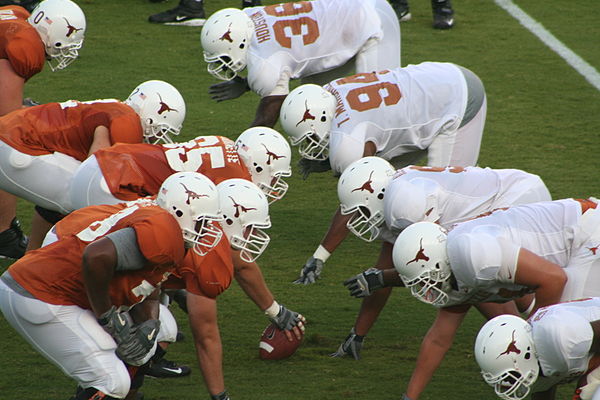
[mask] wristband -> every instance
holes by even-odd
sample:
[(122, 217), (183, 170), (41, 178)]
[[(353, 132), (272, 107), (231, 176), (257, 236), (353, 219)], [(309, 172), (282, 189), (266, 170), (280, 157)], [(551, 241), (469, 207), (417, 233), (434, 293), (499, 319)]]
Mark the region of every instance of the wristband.
[(280, 310), (280, 305), (274, 300), (272, 304), (264, 311), (265, 315), (270, 318), (276, 318)]
[(323, 261), (324, 264), (329, 257), (330, 257), (331, 253), (321, 245), (320, 244), (314, 253), (313, 256), (315, 259), (319, 259)]
[(534, 297), (531, 302), (528, 308), (522, 313), (525, 317), (526, 318), (530, 316), (530, 314), (534, 308), (536, 303), (536, 301), (535, 297)]

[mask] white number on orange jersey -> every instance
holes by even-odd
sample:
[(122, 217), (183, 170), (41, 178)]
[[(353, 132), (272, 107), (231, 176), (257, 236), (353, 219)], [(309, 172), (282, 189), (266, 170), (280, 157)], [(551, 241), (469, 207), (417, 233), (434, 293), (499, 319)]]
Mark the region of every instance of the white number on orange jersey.
[(221, 146), (218, 138), (214, 136), (201, 136), (187, 142), (180, 143), (166, 144), (162, 145), (168, 163), (171, 169), (175, 171), (198, 171), (203, 163), (203, 155), (209, 155), (210, 163), (211, 168), (221, 168), (225, 166), (225, 161), (224, 148)]

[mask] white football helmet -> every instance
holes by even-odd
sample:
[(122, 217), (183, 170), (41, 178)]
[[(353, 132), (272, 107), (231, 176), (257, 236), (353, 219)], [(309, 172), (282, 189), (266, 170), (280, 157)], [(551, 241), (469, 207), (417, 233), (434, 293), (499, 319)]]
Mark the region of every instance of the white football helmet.
[(320, 160), (327, 160), (329, 153), (329, 136), (336, 107), (336, 101), (333, 95), (322, 87), (314, 84), (306, 84), (297, 87), (288, 94), (282, 105), (280, 113), (280, 122), (284, 130), (290, 138), (292, 145), (299, 145), (299, 152), (305, 159)]
[(37, 5), (32, 11), (28, 21), (37, 31), (40, 36), (45, 47), (46, 54), (52, 58), (48, 62), (52, 71), (64, 69), (78, 57), (78, 50), (82, 47), (86, 26), (86, 21), (84, 13), (76, 3), (70, 0), (44, 0)]
[(251, 173), (252, 180), (265, 194), (271, 203), (282, 198), (288, 190), (288, 183), (283, 178), (291, 176), (291, 149), (289, 144), (282, 135), (275, 130), (267, 127), (252, 127), (241, 133), (235, 142), (236, 150), (242, 161)]
[(380, 232), (380, 228), (384, 221), (384, 199), (386, 187), (392, 179), (395, 170), (389, 162), (379, 157), (365, 157), (354, 162), (347, 167), (339, 178), (337, 190), (342, 215), (353, 214), (347, 225), (350, 231), (365, 241), (370, 242), (376, 239)]
[(172, 143), (171, 135), (179, 135), (186, 113), (186, 107), (184, 99), (178, 90), (173, 86), (166, 82), (158, 80), (150, 80), (138, 85), (124, 102), (126, 104), (133, 108), (140, 117), (145, 139), (148, 143), (155, 144), (161, 141), (165, 143)]
[(223, 181), (217, 185), (220, 202), (220, 206), (224, 219), (221, 225), (232, 247), (241, 251), (240, 256), (244, 261), (252, 262), (261, 255), (266, 248), (270, 240), (269, 235), (262, 230), (271, 227), (268, 202), (266, 197), (260, 188), (250, 181), (243, 179), (234, 178)]
[(525, 398), (529, 393), (531, 387), (538, 378), (540, 368), (534, 345), (531, 325), (526, 321), (514, 315), (500, 315), (490, 320), (482, 327), (477, 336), (474, 349), (475, 357), (485, 381), (494, 388), (495, 392), (500, 398), (508, 400), (519, 400)]
[(254, 30), (254, 24), (250, 18), (244, 11), (234, 8), (225, 8), (211, 15), (206, 21), (201, 32), (201, 44), (203, 49), (204, 59), (208, 64), (207, 68), (209, 73), (219, 79), (229, 81), (236, 77), (247, 66), (247, 53)]
[(447, 236), (446, 230), (439, 225), (431, 222), (418, 222), (408, 226), (399, 234), (394, 244), (392, 254), (394, 266), (406, 287), (410, 289), (412, 295), (423, 302), (437, 306), (444, 306), (448, 300), (448, 293), (452, 290), (450, 285), (451, 271), (446, 248)]
[(182, 230), (183, 238), (187, 248), (192, 248), (198, 255), (204, 255), (219, 243), (223, 233), (217, 223), (223, 220), (219, 206), (219, 198), (217, 189), (213, 182), (202, 174), (195, 172), (178, 172), (168, 177), (162, 184), (157, 195), (156, 201), (159, 206), (169, 212), (178, 222)]

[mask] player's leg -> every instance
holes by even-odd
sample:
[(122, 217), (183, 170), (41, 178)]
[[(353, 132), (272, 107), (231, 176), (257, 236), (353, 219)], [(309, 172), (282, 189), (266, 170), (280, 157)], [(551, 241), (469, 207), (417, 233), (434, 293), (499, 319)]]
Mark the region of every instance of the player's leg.
[(356, 73), (378, 71), (386, 69), (394, 69), (401, 66), (401, 32), (400, 25), (390, 3), (386, 0), (375, 0), (375, 7), (381, 21), (381, 27), (383, 31), (383, 37), (380, 39), (370, 39), (356, 55)]
[(52, 305), (18, 293), (19, 285), (5, 273), (0, 280), (0, 309), (10, 325), (42, 355), (58, 367), (68, 376), (74, 379), (82, 389), (94, 392), (100, 392), (112, 398), (120, 399), (125, 397), (130, 387), (130, 380), (128, 372), (122, 361), (115, 354), (116, 344), (111, 336), (100, 327), (91, 311), (82, 309), (76, 306), (62, 306)]
[(116, 204), (123, 201), (115, 197), (110, 190), (95, 156), (92, 155), (81, 164), (74, 173), (70, 187), (70, 203), (73, 210), (83, 208), (91, 205), (108, 204)]
[(487, 101), (484, 86), (480, 79), (471, 71), (463, 67), (459, 67), (465, 79), (467, 90), (467, 105), (460, 125), (457, 130), (450, 132), (445, 132), (437, 135), (428, 149), (428, 166), (473, 166), (477, 164), (486, 117), (487, 111)]

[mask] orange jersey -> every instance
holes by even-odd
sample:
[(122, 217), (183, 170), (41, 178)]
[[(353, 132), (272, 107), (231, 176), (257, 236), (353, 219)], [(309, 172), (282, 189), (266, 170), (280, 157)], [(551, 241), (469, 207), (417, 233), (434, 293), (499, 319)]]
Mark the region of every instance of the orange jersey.
[(155, 290), (175, 269), (183, 259), (185, 251), (181, 229), (175, 219), (166, 211), (158, 206), (152, 201), (145, 199), (133, 203), (87, 207), (70, 214), (56, 225), (56, 232), (59, 240), (45, 247), (29, 252), (9, 267), (10, 274), (19, 284), (38, 299), (51, 304), (64, 305), (76, 305), (86, 309), (91, 309), (87, 296), (82, 273), (82, 254), (89, 243), (119, 229), (130, 227), (135, 230), (139, 249), (147, 262), (142, 269), (131, 271), (116, 271), (109, 285), (109, 292), (112, 304), (116, 306), (128, 306), (138, 303)]
[(180, 289), (184, 288), (191, 293), (210, 298), (215, 298), (223, 292), (230, 286), (233, 276), (233, 262), (231, 256), (231, 250), (229, 242), (224, 235), (215, 248), (203, 257), (192, 251), (188, 251), (181, 265), (177, 268), (177, 272), (169, 277), (163, 288)]
[(121, 144), (102, 149), (94, 153), (107, 184), (112, 194), (119, 199), (127, 201), (150, 195), (155, 195), (165, 179), (172, 174), (181, 171), (194, 171), (204, 174), (216, 184), (224, 180), (232, 178), (239, 178), (251, 180), (250, 172), (241, 162), (235, 149), (233, 141), (225, 137), (219, 136), (201, 136), (187, 142), (161, 145), (141, 144), (129, 145)]
[(11, 65), (16, 74), (27, 80), (36, 74), (42, 71), (46, 56), (43, 42), (40, 37), (35, 28), (28, 23), (27, 19), (30, 15), (27, 10), (19, 6), (6, 6), (0, 8), (0, 59), (8, 59)]
[(142, 143), (143, 135), (140, 118), (131, 107), (116, 100), (109, 99), (87, 102), (69, 101), (61, 103), (50, 103), (14, 111), (0, 118), (0, 139), (18, 151), (35, 156), (58, 152), (69, 155), (80, 161), (86, 160), (93, 140), (94, 129), (99, 126), (105, 126), (110, 130), (110, 143)]

